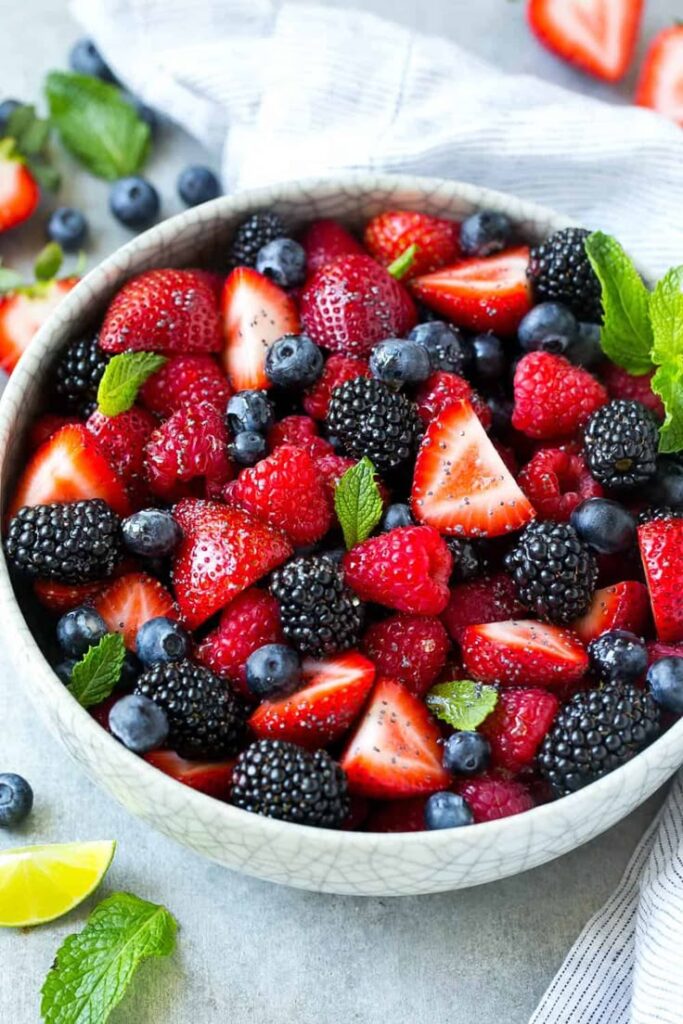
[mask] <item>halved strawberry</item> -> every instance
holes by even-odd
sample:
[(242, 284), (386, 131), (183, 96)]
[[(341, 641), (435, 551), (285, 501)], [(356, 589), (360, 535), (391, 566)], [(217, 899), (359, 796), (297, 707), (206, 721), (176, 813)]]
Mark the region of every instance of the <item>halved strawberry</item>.
[(376, 684), (366, 711), (349, 741), (340, 762), (347, 775), (350, 792), (381, 799), (391, 799), (428, 794), (447, 787), (451, 780), (449, 773), (442, 767), (439, 743), (440, 731), (423, 702), (397, 682), (389, 679), (380, 679)]
[(145, 573), (135, 572), (120, 577), (109, 584), (93, 601), (94, 607), (102, 617), (110, 631), (121, 633), (128, 648), (134, 651), (137, 632), (144, 623), (156, 617), (178, 618), (178, 612), (172, 596), (159, 580)]
[(0, 233), (20, 224), (31, 216), (37, 207), (40, 196), (39, 188), (29, 168), (15, 152), (14, 140), (7, 138), (0, 141)]
[[(10, 374), (39, 329), (61, 302), (63, 298), (78, 282), (78, 278), (69, 278), (41, 283), (16, 290), (0, 297), (0, 369)], [(0, 219), (2, 214), (0, 206)]]
[(222, 358), (225, 369), (235, 390), (270, 388), (271, 384), (265, 373), (266, 354), (271, 345), (283, 335), (298, 332), (301, 326), (295, 301), (268, 278), (249, 267), (238, 267), (230, 274), (225, 283), (222, 299), (222, 313), (225, 344)]
[(516, 587), (512, 578), (504, 572), (494, 575), (458, 584), (451, 589), (449, 602), (442, 616), (443, 621), (451, 637), (459, 643), (465, 630), (469, 626), (509, 620), (523, 615), (525, 610), (518, 597)]
[(82, 421), (75, 416), (71, 416), (49, 413), (45, 413), (37, 418), (33, 423), (30, 429), (27, 442), (28, 451), (33, 452), (38, 449), (41, 445), (51, 437), (62, 427), (66, 425), (78, 424)]
[(546, 690), (538, 688), (523, 687), (505, 689), (500, 692), (496, 706), (481, 726), (481, 732), (489, 739), (493, 765), (513, 772), (518, 772), (533, 762), (540, 745), (551, 726), (559, 706), (559, 698)]
[(683, 592), (680, 576), (683, 559), (683, 519), (655, 520), (640, 526), (638, 530), (638, 540), (658, 638), (666, 642), (675, 642), (683, 640)]
[(572, 623), (572, 628), (586, 645), (606, 631), (617, 629), (622, 629), (641, 635), (646, 631), (649, 615), (649, 604), (647, 588), (641, 583), (636, 581), (624, 581), (595, 591), (589, 608), (586, 614)]
[(45, 607), (54, 612), (62, 613), (83, 604), (91, 603), (109, 584), (109, 580), (102, 580), (79, 584), (66, 584), (52, 579), (36, 580), (33, 587), (37, 599)]
[(446, 316), (457, 325), (473, 331), (491, 331), (509, 336), (515, 333), (522, 319), (531, 308), (532, 300), (527, 274), (530, 250), (526, 247), (518, 247), (490, 257), (468, 259), (412, 280), (410, 285), (415, 295), (427, 306)]
[(13, 516), (21, 507), (56, 502), (69, 502), (84, 499), (100, 498), (107, 502), (116, 512), (123, 516), (128, 515), (131, 510), (129, 498), (125, 485), (99, 450), (97, 443), (84, 426), (75, 424), (62, 427), (39, 448), (30, 459), (20, 478), (9, 506), (8, 515)]
[(375, 678), (375, 665), (356, 651), (349, 651), (321, 661), (307, 659), (302, 666), (304, 684), (302, 688), (289, 696), (277, 701), (263, 701), (249, 719), (250, 727), (257, 737), (287, 740), (312, 749), (327, 745), (341, 738), (361, 711)]
[(558, 687), (581, 678), (587, 672), (589, 660), (586, 650), (575, 633), (568, 629), (531, 620), (511, 620), (509, 621), (469, 626), (463, 632), (461, 646), (465, 670), (473, 678), (479, 681), (509, 686), (513, 685)]
[(650, 44), (639, 78), (635, 100), (638, 105), (648, 107), (673, 120), (683, 127), (683, 24), (679, 23), (660, 32)]
[(618, 81), (626, 72), (632, 59), (639, 30), (644, 0), (529, 0), (527, 11), (529, 24), (540, 42), (554, 53), (592, 75), (607, 81)]
[(368, 222), (364, 235), (364, 242), (371, 255), (383, 265), (388, 266), (404, 253), (410, 246), (415, 245), (417, 249), (409, 272), (404, 279), (432, 272), (459, 259), (461, 255), (460, 242), (460, 224), (455, 221), (407, 210), (390, 210), (377, 215)]
[(343, 225), (333, 219), (320, 219), (311, 223), (306, 230), (301, 240), (306, 256), (306, 269), (309, 277), (326, 264), (341, 256), (356, 254), (364, 255), (364, 250), (360, 244), (348, 231)]
[(470, 403), (464, 399), (448, 407), (430, 423), (417, 455), (411, 497), (412, 512), (419, 521), (435, 527), (442, 533), (471, 537), (494, 537), (519, 529), (534, 517), (534, 509), (517, 484), (486, 434)]
[(221, 800), (228, 800), (230, 795), (235, 758), (216, 762), (206, 761), (191, 761), (183, 758), (173, 751), (167, 750), (157, 750), (143, 755), (145, 760), (164, 773), (189, 787)]

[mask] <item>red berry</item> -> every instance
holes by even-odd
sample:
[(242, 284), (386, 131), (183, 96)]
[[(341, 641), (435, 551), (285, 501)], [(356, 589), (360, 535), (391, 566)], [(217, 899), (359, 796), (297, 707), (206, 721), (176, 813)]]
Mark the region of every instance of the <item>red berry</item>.
[(332, 391), (337, 387), (349, 380), (362, 376), (367, 377), (371, 376), (367, 362), (358, 358), (341, 354), (332, 354), (326, 362), (321, 376), (305, 395), (303, 399), (303, 407), (308, 414), (315, 419), (322, 420), (326, 418)]
[(589, 659), (584, 647), (572, 630), (531, 620), (516, 620), (468, 626), (462, 635), (461, 644), (464, 665), (469, 677), (483, 682), (505, 686), (516, 686), (529, 682), (544, 686), (556, 688), (582, 678), (588, 670)]
[(163, 417), (169, 416), (186, 403), (196, 404), (201, 401), (209, 401), (223, 411), (231, 392), (228, 381), (213, 357), (203, 354), (197, 355), (179, 355), (170, 357), (164, 366), (147, 380), (140, 391), (140, 401), (153, 412)]
[(312, 439), (319, 435), (319, 429), (317, 424), (311, 417), (302, 415), (291, 415), (285, 417), (273, 425), (268, 432), (268, 443), (271, 451), (285, 444), (289, 444), (306, 449)]
[(490, 408), (465, 379), (456, 374), (444, 371), (438, 371), (430, 376), (418, 389), (416, 399), (419, 415), (426, 426), (448, 407), (461, 399), (465, 399), (470, 402), (484, 429), (488, 430), (493, 422)]
[(665, 411), (661, 398), (652, 391), (651, 384), (654, 371), (640, 376), (634, 376), (615, 364), (611, 363), (604, 363), (600, 368), (600, 374), (609, 394), (610, 399), (636, 400), (652, 411), (660, 420), (664, 419)]
[(157, 750), (143, 755), (145, 760), (161, 771), (187, 786), (220, 800), (228, 800), (231, 790), (235, 759), (208, 762), (187, 760), (170, 750)]
[(547, 440), (571, 437), (584, 427), (591, 414), (608, 402), (608, 395), (604, 387), (585, 369), (574, 366), (564, 357), (544, 352), (533, 352), (524, 356), (517, 365), (514, 380), (514, 405), (512, 419), (513, 426), (530, 437)]
[(678, 24), (665, 28), (656, 35), (649, 46), (639, 77), (635, 101), (638, 105), (650, 108), (669, 118), (683, 127), (683, 27), (679, 20)]
[(147, 490), (144, 478), (145, 456), (145, 446), (157, 423), (153, 416), (145, 410), (135, 406), (117, 416), (109, 417), (98, 411), (93, 412), (86, 423), (86, 427), (96, 440), (102, 452), (128, 487), (131, 497), (138, 503), (144, 501)]
[(543, 45), (558, 56), (592, 75), (610, 82), (618, 81), (626, 72), (632, 59), (638, 36), (644, 0), (592, 0), (588, 3), (583, 0), (528, 0), (527, 15), (530, 27)]
[(199, 479), (214, 482), (218, 487), (231, 478), (231, 467), (227, 452), (229, 438), (223, 415), (211, 403), (203, 402), (196, 406), (184, 405), (152, 433), (145, 449), (146, 474), (151, 490), (160, 497), (172, 500), (191, 493), (191, 484)]
[(377, 667), (378, 673), (398, 680), (417, 696), (423, 696), (437, 678), (445, 664), (450, 645), (447, 633), (439, 619), (423, 616), (400, 614), (371, 625), (365, 634), (362, 645), (363, 649)]
[(472, 811), (475, 823), (480, 823), (508, 817), (531, 809), (535, 805), (528, 788), (519, 782), (490, 774), (459, 781), (455, 784), (454, 789), (466, 800)]
[(683, 594), (680, 578), (680, 568), (683, 563), (683, 519), (656, 520), (640, 526), (638, 530), (638, 540), (653, 612), (658, 639), (667, 642), (677, 642), (683, 640)]
[(431, 272), (457, 260), (461, 256), (460, 243), (460, 223), (414, 211), (396, 210), (381, 213), (371, 219), (365, 229), (364, 242), (371, 255), (386, 267), (399, 257), (413, 244), (418, 248), (406, 279)]
[(451, 589), (449, 602), (442, 616), (445, 625), (452, 638), (459, 643), (466, 626), (504, 621), (524, 615), (524, 606), (520, 603), (515, 585), (511, 577), (502, 573), (496, 575), (459, 584)]
[(518, 479), (519, 485), (532, 503), (540, 520), (550, 519), (559, 522), (567, 522), (572, 512), (583, 500), (603, 496), (603, 488), (590, 474), (582, 456), (572, 454), (560, 448), (545, 448), (538, 451), (520, 473)]
[(425, 830), (424, 814), (427, 797), (422, 796), (399, 800), (391, 800), (378, 804), (368, 817), (363, 830), (369, 832), (388, 833), (416, 832)]
[(481, 732), (488, 738), (492, 753), (492, 763), (496, 766), (515, 772), (532, 763), (539, 747), (550, 727), (559, 706), (559, 701), (555, 695), (539, 688), (519, 689), (515, 688), (501, 691), (495, 708), (481, 726)]
[(134, 651), (137, 632), (143, 624), (153, 618), (161, 617), (178, 618), (178, 612), (172, 596), (159, 580), (145, 573), (129, 573), (111, 582), (94, 601), (94, 606), (104, 620), (109, 630), (121, 633), (128, 648)]
[(32, 425), (30, 429), (27, 444), (29, 452), (33, 452), (58, 431), (62, 427), (68, 425), (80, 424), (81, 422), (77, 417), (65, 416), (47, 413), (39, 417)]
[(348, 231), (345, 227), (335, 220), (327, 219), (321, 219), (311, 223), (304, 233), (301, 242), (306, 254), (306, 268), (309, 277), (316, 273), (320, 268), (338, 258), (343, 256), (355, 254), (364, 254), (364, 250), (360, 244)]
[(245, 695), (251, 694), (246, 685), (245, 662), (254, 651), (267, 644), (283, 643), (283, 635), (280, 621), (279, 606), (275, 598), (267, 591), (251, 588), (238, 595), (222, 612), (218, 626), (201, 641), (197, 650), (197, 660), (220, 676), (229, 679), (236, 689)]
[(623, 581), (595, 591), (588, 611), (579, 619), (572, 623), (572, 627), (584, 644), (589, 643), (605, 632), (616, 629), (626, 630), (639, 635), (645, 634), (647, 628), (650, 612), (647, 588), (639, 581)]

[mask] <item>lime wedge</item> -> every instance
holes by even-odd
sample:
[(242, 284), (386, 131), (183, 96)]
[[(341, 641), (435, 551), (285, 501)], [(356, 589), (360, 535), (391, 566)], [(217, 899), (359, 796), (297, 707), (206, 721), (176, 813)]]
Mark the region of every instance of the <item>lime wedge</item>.
[(115, 851), (115, 840), (28, 846), (0, 851), (0, 927), (15, 927), (41, 924), (62, 916), (79, 904), (100, 884), (110, 865)]

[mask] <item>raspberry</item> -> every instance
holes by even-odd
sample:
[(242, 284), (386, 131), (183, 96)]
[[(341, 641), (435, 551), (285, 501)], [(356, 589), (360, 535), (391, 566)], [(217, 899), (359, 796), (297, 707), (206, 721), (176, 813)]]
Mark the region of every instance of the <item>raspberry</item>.
[(146, 381), (140, 392), (140, 399), (147, 408), (163, 417), (169, 416), (187, 402), (196, 404), (203, 400), (209, 401), (223, 410), (231, 393), (227, 379), (211, 356), (210, 355), (179, 355), (168, 358), (166, 364)]
[(310, 416), (292, 415), (284, 418), (273, 425), (268, 432), (267, 439), (271, 451), (285, 444), (306, 448), (311, 439), (319, 435), (319, 429), (317, 424)]
[(454, 373), (440, 371), (431, 375), (419, 388), (416, 397), (418, 412), (425, 426), (451, 404), (464, 398), (470, 402), (478, 418), (487, 431), (493, 422), (490, 408), (465, 379)]
[(190, 490), (187, 485), (199, 478), (219, 483), (229, 479), (231, 470), (227, 453), (228, 435), (222, 414), (210, 403), (203, 402), (194, 407), (186, 406), (179, 409), (152, 434), (145, 449), (147, 479), (153, 492), (160, 497), (171, 500), (177, 497), (187, 495)]
[(143, 502), (147, 489), (144, 480), (145, 446), (157, 424), (153, 416), (145, 410), (135, 406), (117, 416), (109, 417), (98, 411), (93, 412), (86, 423), (87, 430), (95, 437), (102, 452), (127, 486), (133, 497)]
[[(318, 472), (323, 482), (332, 506), (334, 505), (334, 495), (337, 484), (346, 471), (356, 464), (356, 460), (337, 454), (332, 450), (319, 456), (312, 453)], [(376, 474), (375, 479), (385, 507), (390, 499), (390, 492), (384, 483)]]
[(401, 682), (416, 696), (423, 696), (436, 679), (444, 666), (450, 645), (447, 633), (441, 622), (435, 618), (399, 614), (371, 626), (366, 632), (362, 645), (363, 650), (376, 665), (378, 674), (388, 676)]
[(459, 642), (463, 632), (467, 626), (509, 620), (524, 614), (525, 610), (518, 597), (513, 580), (506, 574), (502, 573), (492, 576), (460, 584), (452, 588), (449, 602), (443, 616), (444, 623), (451, 637)]
[(557, 522), (565, 522), (569, 520), (571, 513), (580, 503), (589, 498), (600, 497), (604, 494), (602, 487), (589, 473), (583, 458), (561, 449), (541, 448), (519, 474), (518, 483), (535, 508), (539, 520), (551, 519)]
[(328, 359), (323, 369), (322, 375), (304, 396), (302, 403), (305, 411), (316, 420), (324, 420), (327, 415), (330, 398), (333, 390), (345, 382), (361, 376), (370, 377), (369, 367), (365, 360), (341, 354), (332, 354)]
[(585, 425), (592, 413), (607, 403), (608, 397), (605, 388), (586, 370), (574, 366), (564, 357), (540, 351), (530, 353), (523, 357), (517, 365), (514, 380), (514, 405), (512, 419), (513, 426), (530, 437), (546, 440), (571, 437)]
[(640, 376), (634, 376), (615, 364), (611, 363), (605, 363), (600, 367), (599, 371), (611, 399), (636, 400), (646, 407), (660, 420), (664, 419), (665, 412), (663, 404), (659, 396), (652, 391), (651, 384), (653, 372)]
[(245, 695), (250, 695), (246, 682), (245, 663), (250, 654), (264, 645), (284, 642), (278, 604), (275, 598), (268, 592), (253, 588), (239, 595), (223, 610), (218, 626), (201, 643), (197, 651), (197, 660), (218, 675), (229, 679), (235, 690)]
[(493, 775), (483, 775), (478, 777), (455, 783), (454, 789), (466, 800), (472, 811), (476, 823), (490, 821), (518, 814), (531, 809), (535, 804), (528, 789), (522, 783)]
[(493, 765), (515, 772), (532, 762), (541, 743), (551, 726), (559, 705), (557, 697), (545, 690), (537, 688), (525, 689), (501, 689), (496, 707), (481, 726), (481, 732), (485, 734), (491, 746)]

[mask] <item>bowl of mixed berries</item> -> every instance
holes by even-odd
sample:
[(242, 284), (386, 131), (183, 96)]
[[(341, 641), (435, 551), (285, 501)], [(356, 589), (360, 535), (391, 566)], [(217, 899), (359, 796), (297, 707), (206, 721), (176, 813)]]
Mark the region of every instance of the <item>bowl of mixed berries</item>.
[(217, 200), (165, 222), (118, 251), (73, 289), (21, 360), (3, 397), (0, 417), (3, 499), (2, 630), (35, 705), (84, 769), (135, 813), (188, 846), (230, 867), (303, 888), (362, 894), (422, 893), (485, 882), (538, 864), (585, 842), (629, 812), (673, 772), (683, 757), (683, 607), (683, 467), (672, 364), (683, 272), (672, 271), (651, 291), (615, 239), (571, 225), (547, 209), (463, 184), (392, 176), (276, 188)]

